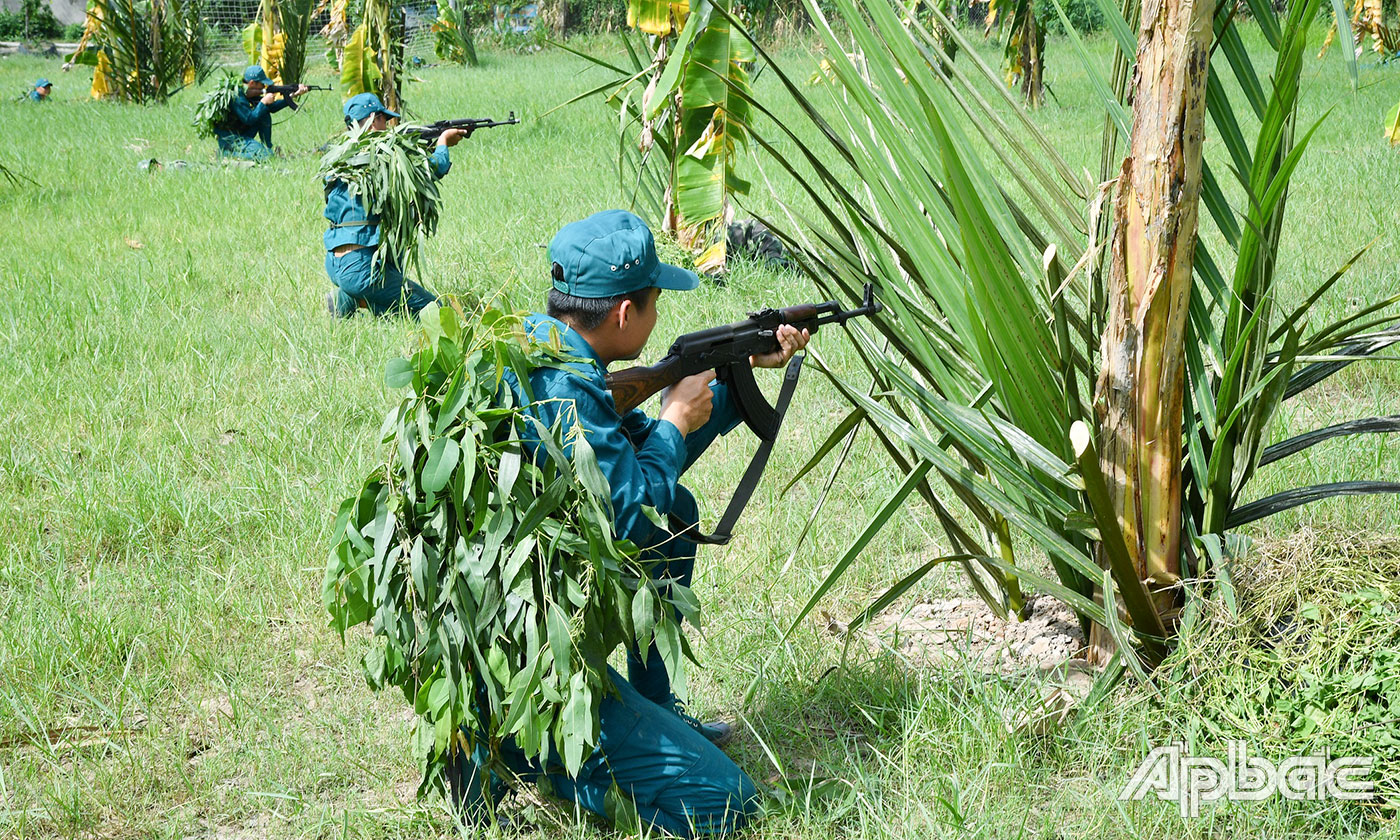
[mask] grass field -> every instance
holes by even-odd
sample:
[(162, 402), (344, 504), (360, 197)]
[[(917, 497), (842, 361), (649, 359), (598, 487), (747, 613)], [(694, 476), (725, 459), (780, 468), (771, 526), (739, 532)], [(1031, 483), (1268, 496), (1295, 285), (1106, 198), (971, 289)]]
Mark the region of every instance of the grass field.
[[(398, 396), (382, 385), (383, 363), (404, 349), (412, 325), (400, 320), (335, 322), (326, 313), (316, 148), (339, 129), (339, 97), (318, 93), (274, 131), (286, 156), (250, 170), (220, 166), (188, 125), (198, 92), (186, 91), (167, 107), (133, 108), (86, 101), (87, 76), (32, 57), (0, 59), (0, 91), (17, 91), (39, 74), (57, 81), (52, 104), (0, 103), (1, 161), (33, 182), (0, 185), (0, 279), (0, 506), (0, 836), (185, 838), (430, 837), (457, 833), (440, 800), (418, 803), (403, 700), (370, 693), (359, 671), (362, 635), (343, 643), (328, 629), (319, 594), (333, 511), (379, 457), (378, 424)], [(819, 523), (786, 574), (779, 575), (825, 478), (820, 470), (782, 497), (777, 492), (845, 412), (832, 390), (813, 375), (804, 382), (765, 481), (730, 547), (702, 552), (696, 589), (708, 611), (691, 684), (699, 712), (734, 717), (752, 726), (732, 754), (758, 779), (814, 773), (848, 781), (848, 797), (767, 819), (752, 836), (797, 838), (1334, 836), (1394, 832), (1384, 812), (1317, 802), (1224, 803), (1189, 821), (1166, 802), (1118, 803), (1114, 797), (1151, 745), (1200, 728), (1189, 701), (1130, 687), (1051, 740), (1006, 734), (1001, 716), (1037, 690), (1038, 676), (990, 677), (964, 667), (923, 668), (843, 646), (814, 621), (777, 646), (796, 611), (898, 479), (871, 439), (861, 437)], [(425, 247), (425, 283), (440, 293), (506, 294), (520, 308), (541, 304), (546, 264), (542, 246), (561, 224), (618, 203), (613, 112), (595, 101), (537, 117), (604, 78), (560, 50), (527, 55), (488, 53), (481, 69), (425, 68), (407, 96), (423, 118), (521, 115), (522, 125), (481, 133), (454, 149), (441, 230)], [(1363, 62), (1360, 92), (1350, 92), (1338, 56), (1305, 67), (1302, 122), (1330, 113), (1296, 177), (1280, 277), (1296, 301), (1370, 240), (1380, 238), (1331, 295), (1323, 316), (1397, 292), (1399, 159), (1380, 137), (1383, 114), (1400, 96), (1400, 69)], [(740, 264), (727, 285), (664, 298), (654, 354), (678, 332), (731, 320), (758, 306), (814, 299), (806, 280)], [(931, 516), (915, 506), (882, 534), (824, 607), (844, 619), (922, 558), (942, 552)], [(1069, 49), (1052, 40), (1047, 76), (1057, 98), (1036, 116), (1073, 166), (1097, 170), (1099, 114)], [(1400, 413), (1394, 367), (1353, 368), (1283, 417), (1275, 438), (1350, 417)], [(1307, 531), (1321, 544), (1360, 534), (1383, 543), (1400, 524), (1393, 497), (1328, 501), (1270, 521), (1252, 534), (1267, 544)], [(1400, 448), (1376, 436), (1334, 442), (1264, 480), (1261, 492), (1344, 478), (1400, 478)], [(712, 522), (747, 461), (753, 441), (734, 433), (686, 478)], [(593, 826), (545, 819), (525, 836), (592, 836)], [(839, 369), (857, 370), (839, 334), (820, 335), (822, 349)], [(963, 589), (953, 570), (933, 576), (910, 599)], [(187, 169), (141, 170), (139, 161), (191, 161)], [(751, 703), (742, 697), (765, 661), (764, 679)], [(810, 59), (796, 47), (783, 54), (794, 67)], [(772, 213), (772, 196), (754, 195), (752, 206)], [(1106, 40), (1090, 45), (1106, 61)]]

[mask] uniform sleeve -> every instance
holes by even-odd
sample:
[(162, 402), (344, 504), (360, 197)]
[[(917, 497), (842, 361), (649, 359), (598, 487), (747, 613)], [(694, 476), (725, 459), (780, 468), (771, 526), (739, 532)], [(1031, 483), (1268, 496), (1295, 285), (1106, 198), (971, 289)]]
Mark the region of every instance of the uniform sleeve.
[(260, 102), (254, 105), (245, 97), (236, 97), (233, 102), (231, 113), (234, 119), (245, 126), (256, 126), (261, 119), (270, 113), (267, 107)]
[[(705, 424), (684, 437), (686, 456), (681, 473), (687, 471), (711, 443), (720, 436), (727, 434), (739, 425), (741, 419), (725, 384), (717, 381), (710, 384), (713, 396), (711, 417)], [(633, 445), (639, 447), (645, 444), (659, 420), (649, 416), (640, 409), (633, 409), (622, 418), (622, 428)], [(676, 428), (667, 422), (669, 428)]]
[(430, 159), (436, 179), (440, 179), (444, 177), (450, 169), (451, 165), (449, 149), (446, 145), (437, 145), (430, 157)]
[(621, 418), (621, 424), (624, 431), (635, 447), (644, 444), (654, 428), (658, 420), (649, 416), (639, 408), (634, 408)]
[(277, 100), (270, 106), (264, 106), (269, 114), (274, 113), (289, 107), (296, 111), (296, 104), (290, 97), (284, 96)]
[[(554, 369), (544, 369), (531, 376), (540, 418), (547, 426), (560, 419), (567, 424), (577, 420), (596, 456), (600, 469), (608, 479), (617, 537), (641, 543), (650, 537), (656, 528), (642, 510), (642, 506), (652, 506), (663, 516), (670, 512), (676, 500), (679, 478), (688, 453), (679, 430), (669, 421), (652, 420), (644, 441), (636, 446), (624, 431), (610, 398), (599, 382), (592, 378)], [(572, 458), (574, 444), (568, 442), (564, 450)]]

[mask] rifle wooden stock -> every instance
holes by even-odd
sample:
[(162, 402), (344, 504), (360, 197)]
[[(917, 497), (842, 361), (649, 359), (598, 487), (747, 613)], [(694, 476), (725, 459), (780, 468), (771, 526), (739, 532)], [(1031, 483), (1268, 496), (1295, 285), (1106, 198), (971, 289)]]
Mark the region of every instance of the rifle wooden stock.
[(680, 381), (686, 375), (681, 359), (669, 356), (652, 366), (636, 366), (606, 374), (606, 385), (612, 396), (619, 416), (639, 406), (654, 394)]

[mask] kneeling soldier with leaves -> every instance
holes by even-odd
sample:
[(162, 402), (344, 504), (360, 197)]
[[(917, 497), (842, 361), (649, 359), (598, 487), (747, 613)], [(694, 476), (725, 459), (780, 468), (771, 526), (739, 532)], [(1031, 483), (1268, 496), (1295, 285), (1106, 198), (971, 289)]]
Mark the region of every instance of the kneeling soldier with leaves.
[(234, 97), (229, 104), (227, 114), (215, 132), (220, 156), (238, 159), (259, 161), (271, 157), (274, 153), (271, 136), (272, 114), (288, 107), (297, 107), (291, 97), (301, 96), (309, 89), (302, 84), (292, 93), (279, 98), (277, 94), (265, 92), (272, 81), (260, 65), (250, 65), (243, 73), (244, 91), (242, 96)]
[[(565, 226), (549, 245), (553, 278), (546, 315), (531, 315), (524, 326), (538, 341), (557, 341), (577, 361), (564, 368), (538, 367), (529, 375), (534, 411), (545, 427), (578, 422), (609, 484), (616, 537), (632, 541), (656, 563), (651, 572), (663, 591), (688, 595), (697, 549), (692, 529), (699, 518), (696, 500), (678, 480), (712, 442), (742, 422), (727, 388), (709, 371), (682, 379), (665, 393), (658, 419), (636, 409), (619, 414), (604, 382), (608, 364), (638, 357), (655, 327), (661, 290), (689, 291), (699, 285), (695, 273), (659, 262), (650, 229), (634, 214), (614, 209)], [(676, 836), (725, 834), (739, 827), (758, 810), (759, 794), (753, 781), (718, 749), (734, 735), (728, 723), (701, 723), (688, 716), (669, 675), (677, 674), (677, 688), (683, 693), (684, 640), (676, 635), (657, 635), (647, 651), (629, 650), (627, 680), (609, 669), (618, 694), (605, 698), (600, 709), (600, 744), (574, 778), (523, 760), (514, 770), (525, 779), (548, 773), (553, 791), (596, 813), (618, 820), (619, 801), (643, 824)], [(808, 333), (783, 324), (775, 333), (781, 349), (749, 358), (753, 367), (781, 368), (808, 343)], [(485, 805), (484, 764), (475, 756), (462, 762), (457, 793), (468, 807)], [(667, 517), (687, 524), (676, 533), (657, 524)], [(545, 456), (541, 446), (534, 453), (537, 460)]]
[(326, 297), (330, 313), (347, 319), (363, 307), (378, 315), (404, 311), (415, 315), (437, 296), (417, 283), (404, 279), (403, 268), (417, 263), (419, 240), (436, 230), (439, 197), (436, 184), (451, 168), (448, 149), (470, 133), (456, 128), (437, 135), (431, 155), (419, 141), (417, 133), (403, 126), (387, 131), (388, 120), (401, 117), (386, 108), (375, 94), (365, 93), (350, 98), (343, 107), (349, 137), (344, 142), (328, 151), (322, 164), (326, 203), (324, 214), (331, 225), (323, 237), (326, 273), (337, 288)]

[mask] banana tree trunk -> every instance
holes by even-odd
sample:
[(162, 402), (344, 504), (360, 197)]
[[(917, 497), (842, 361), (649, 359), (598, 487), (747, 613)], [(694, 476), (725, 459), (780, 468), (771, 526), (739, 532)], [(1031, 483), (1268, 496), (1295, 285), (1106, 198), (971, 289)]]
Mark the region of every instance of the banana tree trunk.
[(1042, 65), (1043, 32), (1035, 16), (1034, 1), (1027, 5), (1020, 42), (1022, 75), (1021, 91), (1024, 101), (1032, 108), (1038, 109), (1043, 103), (1044, 97)]
[[(1144, 0), (1132, 90), (1134, 116), (1129, 154), (1120, 171), (1114, 216), (1106, 323), (1102, 341), (1102, 370), (1097, 384), (1096, 405), (1100, 422), (1101, 464), (1131, 557), (1169, 627), (1175, 605), (1173, 587), (1180, 574), (1182, 413), (1185, 375), (1184, 350), (1202, 174), (1202, 142), (1214, 0)], [(1090, 641), (1090, 661), (1106, 662), (1115, 648), (1105, 628), (1094, 626)]]

